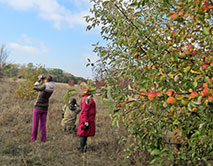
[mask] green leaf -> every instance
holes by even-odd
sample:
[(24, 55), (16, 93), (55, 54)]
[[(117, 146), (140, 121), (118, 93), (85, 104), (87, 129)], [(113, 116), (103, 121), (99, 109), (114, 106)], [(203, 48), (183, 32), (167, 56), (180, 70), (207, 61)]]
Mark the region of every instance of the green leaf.
[(154, 164), (159, 158), (159, 156), (156, 156), (151, 159), (150, 164)]
[(109, 0), (104, 0), (103, 5), (104, 6), (105, 6), (111, 1)]
[(158, 149), (153, 149), (155, 150), (151, 151), (151, 155), (158, 155), (162, 152)]
[[(193, 106), (202, 104), (201, 100), (202, 102), (202, 96), (199, 96), (197, 100), (198, 101), (191, 101), (192, 105)], [(193, 105), (194, 104), (196, 105)]]
[(195, 88), (196, 88), (198, 84), (196, 80), (193, 82), (194, 89)]
[(113, 101), (109, 99), (103, 98), (102, 100), (104, 104), (109, 106), (113, 106), (114, 102)]
[(124, 39), (122, 38), (118, 41), (118, 45), (120, 45), (121, 46), (123, 42)]
[(169, 0), (164, 0), (164, 4), (169, 4)]
[(136, 1), (130, 4), (131, 7), (135, 7), (138, 6), (138, 2)]
[(64, 96), (65, 102), (67, 104), (68, 104), (70, 97), (71, 94), (77, 93), (78, 92), (74, 89), (71, 89), (67, 91)]
[(200, 124), (199, 129), (202, 129), (205, 125), (205, 123), (201, 123), (203, 124)]
[(205, 35), (209, 35), (210, 34), (209, 30), (205, 27), (203, 28), (203, 32)]

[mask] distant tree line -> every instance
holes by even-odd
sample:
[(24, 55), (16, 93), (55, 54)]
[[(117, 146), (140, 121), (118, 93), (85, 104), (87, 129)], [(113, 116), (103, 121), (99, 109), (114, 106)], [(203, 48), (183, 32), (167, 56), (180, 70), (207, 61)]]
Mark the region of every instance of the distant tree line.
[[(77, 77), (60, 69), (54, 68), (48, 68), (48, 69), (39, 65), (33, 65), (33, 63), (28, 63), (27, 65), (23, 65), (11, 64), (4, 63), (1, 68), (2, 73), (5, 77), (14, 78), (19, 78), (34, 77), (31, 75), (42, 74), (49, 74), (53, 76), (55, 82), (67, 83), (71, 80), (75, 81), (74, 82), (74, 84), (78, 84), (80, 82), (86, 82), (86, 79), (85, 79), (81, 77)], [(39, 73), (37, 72), (39, 69)]]
[(54, 68), (46, 68), (40, 65), (34, 65), (33, 63), (29, 63), (26, 65), (21, 65), (9, 63), (7, 63), (7, 59), (9, 55), (9, 53), (5, 45), (1, 45), (0, 48), (0, 78), (5, 77), (16, 79), (21, 78), (29, 79), (29, 77), (33, 78), (37, 78), (38, 74), (49, 74), (53, 76), (55, 82), (68, 83), (71, 81), (75, 83), (73, 84), (77, 84), (81, 82), (86, 82), (87, 80), (81, 77), (77, 77), (60, 69)]

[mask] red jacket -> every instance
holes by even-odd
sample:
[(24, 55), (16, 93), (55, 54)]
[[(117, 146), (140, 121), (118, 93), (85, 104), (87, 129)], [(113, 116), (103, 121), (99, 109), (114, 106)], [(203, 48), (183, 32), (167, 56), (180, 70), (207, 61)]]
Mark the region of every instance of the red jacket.
[[(86, 104), (86, 99), (84, 99), (90, 95), (88, 94), (84, 94), (83, 92), (81, 101), (80, 106), (81, 104), (81, 111), (80, 115), (78, 128), (77, 135), (80, 136), (94, 136), (95, 134), (95, 126), (96, 110), (96, 104), (94, 100), (93, 99), (89, 99)], [(84, 127), (83, 122), (88, 122), (89, 124), (89, 126), (87, 130), (83, 130), (82, 127)]]

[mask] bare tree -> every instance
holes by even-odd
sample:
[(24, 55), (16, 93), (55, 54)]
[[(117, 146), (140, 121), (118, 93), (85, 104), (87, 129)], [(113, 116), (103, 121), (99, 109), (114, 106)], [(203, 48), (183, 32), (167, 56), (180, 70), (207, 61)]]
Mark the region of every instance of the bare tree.
[(9, 54), (7, 50), (5, 45), (1, 45), (3, 46), (0, 46), (0, 77), (4, 76), (3, 75), (3, 67), (6, 62), (7, 58), (8, 58)]
[(9, 55), (5, 45), (1, 45), (3, 46), (0, 46), (0, 67), (1, 69), (3, 65), (6, 61)]

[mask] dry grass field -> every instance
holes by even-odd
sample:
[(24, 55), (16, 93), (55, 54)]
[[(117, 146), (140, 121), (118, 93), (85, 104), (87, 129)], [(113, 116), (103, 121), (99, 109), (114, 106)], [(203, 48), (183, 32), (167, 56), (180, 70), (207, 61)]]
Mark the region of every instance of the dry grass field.
[[(6, 80), (1, 80), (0, 83), (0, 165), (3, 166), (122, 166), (135, 165), (124, 157), (123, 151), (122, 147), (118, 144), (119, 140), (117, 138), (114, 130), (111, 126), (111, 122), (109, 115), (108, 108), (101, 103), (97, 97), (94, 97), (97, 105), (96, 128), (96, 137), (89, 137), (88, 142), (88, 151), (84, 154), (79, 153), (79, 137), (72, 134), (67, 134), (63, 132), (60, 124), (61, 118), (62, 108), (64, 104), (64, 100), (63, 97), (67, 90), (72, 88), (70, 86), (63, 84), (56, 84), (56, 88), (54, 93), (50, 100), (50, 104), (47, 122), (47, 143), (40, 143), (40, 133), (38, 136), (38, 140), (32, 144), (30, 139), (32, 126), (32, 111), (35, 100), (25, 101), (20, 99), (14, 98), (14, 91), (18, 82)], [(79, 100), (77, 94), (75, 97)], [(78, 87), (74, 87), (79, 91)]]

